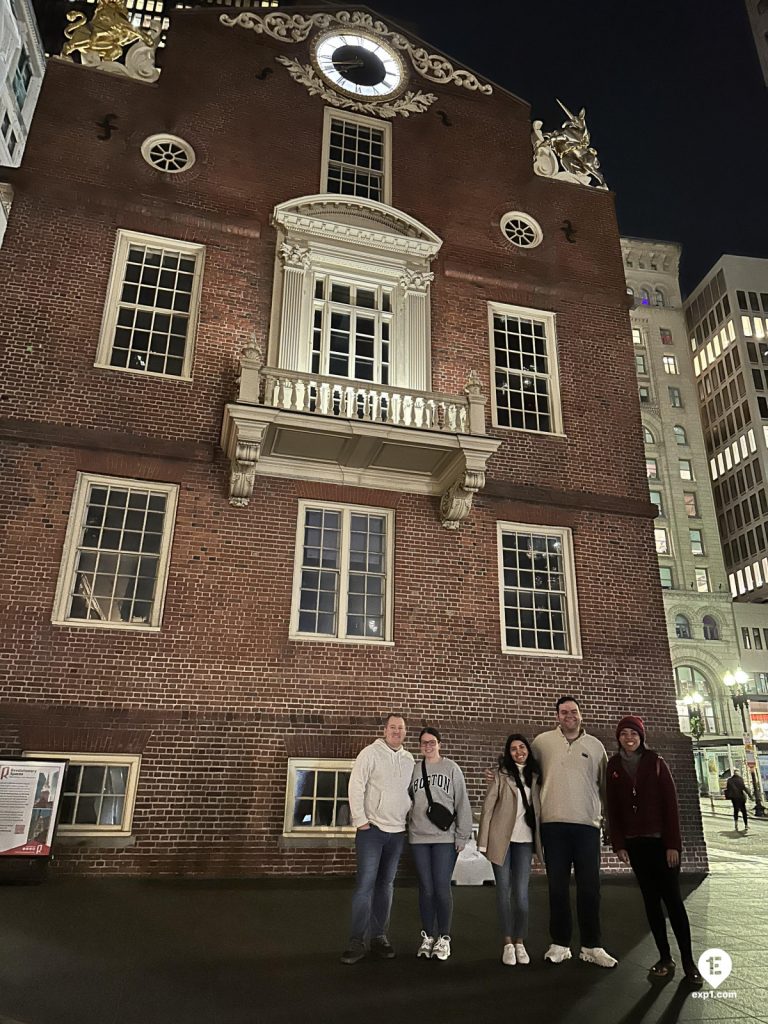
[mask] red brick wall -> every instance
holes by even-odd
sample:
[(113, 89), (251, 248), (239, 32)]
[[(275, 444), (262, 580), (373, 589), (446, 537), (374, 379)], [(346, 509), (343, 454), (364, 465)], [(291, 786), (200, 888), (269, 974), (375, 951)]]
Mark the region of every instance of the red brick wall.
[[(439, 100), (429, 112), (393, 122), (393, 202), (443, 237), (432, 294), (433, 388), (458, 393), (473, 367), (490, 390), (487, 301), (510, 302), (556, 312), (565, 438), (495, 431), (504, 443), (491, 461), (488, 486), (459, 532), (440, 527), (437, 498), (259, 478), (249, 508), (234, 510), (227, 502), (227, 467), (217, 445), (224, 402), (232, 395), (236, 355), (250, 333), (268, 334), (276, 235), (268, 220), (276, 203), (319, 191), (323, 109), (272, 60), (279, 51), (303, 59), (307, 51), (218, 25), (218, 11), (178, 12), (159, 86), (140, 85), (54, 60), (49, 66), (0, 258), (3, 429), (0, 576), (4, 581), (0, 751), (82, 743), (90, 749), (141, 749), (143, 757), (134, 824), (135, 845), (124, 850), (62, 848), (59, 870), (230, 874), (346, 872), (352, 867), (350, 851), (279, 849), (289, 752), (331, 742), (340, 755), (351, 756), (378, 732), (378, 716), (395, 707), (409, 715), (412, 743), (420, 722), (437, 722), (448, 732), (447, 750), (464, 765), (475, 804), (482, 794), (482, 774), (512, 727), (532, 733), (550, 724), (555, 697), (570, 690), (583, 699), (586, 720), (608, 743), (618, 716), (636, 710), (673, 764), (683, 799), (689, 866), (705, 865), (689, 742), (678, 735), (672, 679), (648, 503), (618, 233), (610, 194), (533, 176), (528, 107), (498, 88), (491, 98), (429, 83)], [(53, 626), (50, 620), (69, 507), (78, 470), (181, 485), (162, 631), (158, 634)], [(303, 496), (395, 508), (395, 646), (292, 642), (288, 639), (297, 503)], [(93, 368), (116, 230), (122, 227), (206, 244), (206, 264), (192, 383)], [(501, 654), (496, 557), (497, 520), (571, 526), (574, 535), (583, 659), (551, 659)], [(176, 178), (156, 174), (138, 154), (144, 137), (164, 129), (183, 136), (198, 153), (194, 169)], [(502, 240), (498, 219), (508, 209), (522, 209), (540, 220), (546, 241), (532, 252), (514, 250)], [(96, 122), (115, 112), (118, 130), (110, 141), (98, 141)], [(577, 231), (572, 245), (559, 229), (567, 218)]]

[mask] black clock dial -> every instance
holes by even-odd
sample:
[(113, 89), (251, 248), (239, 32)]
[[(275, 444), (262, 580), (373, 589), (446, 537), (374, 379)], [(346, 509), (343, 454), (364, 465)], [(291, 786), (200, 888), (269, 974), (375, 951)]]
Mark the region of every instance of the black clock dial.
[(384, 81), (387, 71), (381, 59), (374, 53), (360, 46), (354, 45), (343, 45), (334, 50), (332, 57), (333, 66), (342, 77), (355, 85), (366, 86), (374, 86)]

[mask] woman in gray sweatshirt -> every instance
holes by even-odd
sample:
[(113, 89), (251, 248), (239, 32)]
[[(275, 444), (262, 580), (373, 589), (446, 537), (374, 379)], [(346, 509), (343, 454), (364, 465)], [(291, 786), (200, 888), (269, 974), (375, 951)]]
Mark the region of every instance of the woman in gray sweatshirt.
[[(422, 925), (422, 941), (416, 956), (446, 960), (450, 955), (450, 931), (453, 908), (451, 878), (458, 854), (472, 836), (472, 813), (462, 771), (454, 761), (440, 754), (441, 735), (436, 728), (428, 727), (421, 731), (419, 740), (423, 761), (417, 762), (414, 768), (410, 790), (413, 804), (409, 820), (409, 839), (419, 881), (419, 902)], [(428, 815), (430, 801), (446, 810), (442, 813), (450, 825), (443, 830)], [(428, 781), (429, 799), (425, 783), (425, 774)]]

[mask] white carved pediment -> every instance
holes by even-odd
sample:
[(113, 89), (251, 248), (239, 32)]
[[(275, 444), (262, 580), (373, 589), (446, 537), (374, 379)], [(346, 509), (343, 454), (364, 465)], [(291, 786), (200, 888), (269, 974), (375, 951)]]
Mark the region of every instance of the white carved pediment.
[(359, 245), (369, 249), (383, 250), (421, 259), (433, 259), (442, 245), (442, 240), (421, 222), (399, 210), (379, 202), (353, 197), (322, 194), (290, 200), (275, 207), (272, 217), (273, 224), (283, 229), (286, 235), (299, 235), (305, 238), (318, 238), (341, 244)]

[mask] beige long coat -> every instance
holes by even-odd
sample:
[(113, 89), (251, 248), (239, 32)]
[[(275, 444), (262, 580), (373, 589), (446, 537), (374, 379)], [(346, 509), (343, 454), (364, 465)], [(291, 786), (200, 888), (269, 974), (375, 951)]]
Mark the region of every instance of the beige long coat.
[[(484, 799), (477, 841), (478, 848), (486, 850), (486, 856), (491, 862), (500, 866), (504, 861), (517, 815), (519, 792), (515, 781), (503, 769), (495, 769), (494, 779), (489, 785)], [(534, 850), (543, 864), (543, 854), (541, 845), (539, 828), (541, 807), (539, 776), (534, 773), (532, 783), (532, 799), (537, 825), (534, 838)]]

